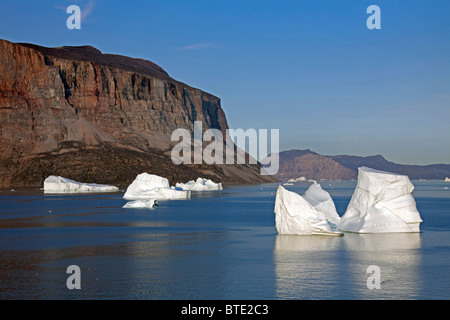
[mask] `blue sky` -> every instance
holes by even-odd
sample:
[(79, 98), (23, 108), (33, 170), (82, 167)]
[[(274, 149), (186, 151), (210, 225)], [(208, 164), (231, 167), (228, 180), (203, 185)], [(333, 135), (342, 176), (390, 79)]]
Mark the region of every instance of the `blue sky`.
[[(113, 1), (101, 0), (43, 1), (0, 0), (0, 38), (15, 42), (30, 42), (46, 46), (79, 45), (89, 44), (104, 52), (148, 59), (162, 66), (174, 78), (220, 97), (231, 128), (280, 129), (280, 150), (311, 148), (322, 154), (383, 155), (390, 161), (414, 164), (450, 163), (450, 1), (381, 0), (361, 1), (346, 0), (268, 1), (263, 0), (219, 1), (209, 0)], [(68, 30), (65, 25), (69, 15), (64, 10), (71, 4), (79, 5), (83, 11), (82, 30)], [(381, 8), (381, 30), (368, 30), (366, 8), (373, 3)]]

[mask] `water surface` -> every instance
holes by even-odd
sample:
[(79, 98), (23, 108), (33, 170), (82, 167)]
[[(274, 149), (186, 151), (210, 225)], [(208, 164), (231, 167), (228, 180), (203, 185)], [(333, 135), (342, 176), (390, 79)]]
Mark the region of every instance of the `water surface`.
[[(347, 233), (342, 237), (277, 235), (273, 211), (277, 184), (227, 187), (221, 192), (194, 193), (190, 200), (161, 201), (157, 209), (124, 209), (123, 193), (50, 195), (43, 194), (41, 190), (33, 189), (0, 192), (0, 299), (298, 299), (450, 299), (450, 196), (449, 183), (438, 181), (413, 181), (416, 187), (414, 194), (422, 217), (421, 234), (369, 234), (363, 235)], [(340, 216), (344, 213), (356, 183), (352, 181), (321, 181), (322, 187), (332, 195)], [(68, 265), (78, 265), (81, 270), (81, 290), (69, 290), (66, 285)], [(368, 277), (367, 268), (371, 265), (380, 266), (382, 282), (380, 290), (368, 290), (366, 283)], [(311, 183), (302, 182), (286, 188), (302, 194)]]

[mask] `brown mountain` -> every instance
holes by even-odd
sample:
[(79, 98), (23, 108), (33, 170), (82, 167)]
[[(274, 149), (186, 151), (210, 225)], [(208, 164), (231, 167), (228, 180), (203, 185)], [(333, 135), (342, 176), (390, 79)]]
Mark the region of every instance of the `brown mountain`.
[(170, 151), (176, 143), (170, 140), (171, 133), (178, 128), (185, 128), (192, 132), (194, 121), (202, 121), (203, 129), (216, 128), (225, 134), (228, 124), (219, 99), (215, 96), (172, 79), (162, 68), (150, 61), (102, 53), (91, 46), (47, 48), (31, 44), (17, 44), (0, 39), (0, 188), (27, 186), (42, 186), (43, 180), (49, 175), (59, 175), (79, 181), (124, 185), (130, 183), (138, 173), (147, 172), (165, 176), (173, 183), (203, 177), (226, 183), (255, 183), (273, 181), (272, 177), (260, 176), (258, 165), (174, 165), (170, 158)]
[(318, 154), (309, 150), (292, 150), (279, 153), (279, 170), (275, 177), (281, 180), (295, 179), (301, 177), (318, 180), (323, 179), (353, 179), (356, 177), (355, 172), (345, 167), (329, 157)]
[(412, 179), (434, 179), (443, 180), (450, 175), (450, 164), (418, 165), (406, 165), (394, 163), (386, 160), (383, 156), (379, 155), (363, 157), (359, 156), (342, 155), (334, 156), (323, 156), (308, 149), (306, 150), (294, 150), (284, 151), (279, 153), (280, 169), (278, 173), (275, 177), (281, 180), (295, 179), (301, 177), (318, 180), (323, 179), (340, 179), (345, 180), (357, 178), (357, 171), (358, 167), (364, 166), (379, 170), (388, 171), (407, 175)]

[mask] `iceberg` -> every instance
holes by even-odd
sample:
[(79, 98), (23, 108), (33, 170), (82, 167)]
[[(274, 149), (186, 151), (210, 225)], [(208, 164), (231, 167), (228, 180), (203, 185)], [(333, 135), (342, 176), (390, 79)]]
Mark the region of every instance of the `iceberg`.
[(91, 183), (83, 183), (68, 179), (63, 177), (51, 175), (44, 180), (44, 193), (74, 193), (97, 192), (115, 192), (119, 190), (119, 188), (115, 186)]
[(122, 208), (156, 208), (158, 205), (158, 203), (156, 199), (151, 199), (147, 200), (136, 200), (127, 202)]
[(168, 179), (159, 176), (146, 173), (140, 173), (135, 179), (128, 187), (123, 197), (124, 199), (129, 200), (145, 200), (154, 199), (158, 200), (163, 199), (186, 199), (190, 198), (190, 191), (179, 190), (170, 187)]
[(450, 178), (448, 177), (446, 177), (444, 181), (445, 182), (450, 182)]
[(302, 176), (298, 178), (292, 178), (287, 181), (289, 182), (295, 182), (306, 181), (307, 179), (303, 176)]
[[(310, 186), (311, 190), (306, 196), (313, 204), (297, 193), (289, 191), (280, 185), (277, 190), (275, 204), (275, 211), (276, 229), (279, 234), (317, 235), (328, 235), (339, 236), (343, 233), (337, 229), (333, 223), (329, 221), (330, 217), (334, 222), (340, 216), (335, 217), (333, 212), (329, 212), (331, 206), (323, 203), (328, 201), (328, 197), (324, 200), (326, 191), (319, 189), (314, 185)], [(314, 207), (314, 205), (319, 208), (319, 210)]]
[(182, 190), (199, 191), (221, 190), (223, 190), (222, 184), (220, 183), (215, 183), (212, 181), (208, 179), (202, 178), (198, 178), (196, 181), (192, 180), (186, 183), (177, 183), (175, 187), (177, 188), (181, 188)]
[(414, 188), (408, 176), (394, 173), (381, 171), (361, 166), (358, 170), (358, 180), (357, 185), (346, 211), (338, 224), (338, 228), (343, 231), (361, 233), (380, 233), (403, 232), (420, 232), (419, 226), (422, 220), (416, 206), (416, 202), (412, 195)]

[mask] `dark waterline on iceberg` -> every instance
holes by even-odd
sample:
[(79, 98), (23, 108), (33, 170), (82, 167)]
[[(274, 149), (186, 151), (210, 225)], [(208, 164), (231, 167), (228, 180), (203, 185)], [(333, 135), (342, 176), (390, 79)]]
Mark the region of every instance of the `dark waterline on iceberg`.
[[(438, 181), (413, 181), (416, 188), (414, 194), (422, 218), (421, 233), (411, 234), (346, 234), (342, 237), (278, 235), (275, 228), (273, 209), (277, 184), (229, 187), (217, 192), (193, 193), (191, 200), (160, 201), (159, 207), (154, 209), (123, 209), (122, 192), (101, 194), (44, 195), (39, 189), (0, 192), (0, 299), (450, 299), (450, 246), (450, 190), (444, 188), (450, 184)], [(340, 216), (344, 213), (356, 183), (352, 181), (321, 181), (321, 186), (332, 195)], [(65, 286), (68, 275), (66, 270), (69, 265), (78, 265), (81, 270), (81, 290), (70, 290)], [(380, 266), (382, 283), (380, 290), (368, 290), (366, 283), (368, 277), (367, 268), (370, 264)], [(285, 188), (302, 194), (309, 185), (306, 181)]]

